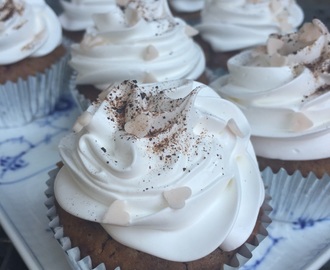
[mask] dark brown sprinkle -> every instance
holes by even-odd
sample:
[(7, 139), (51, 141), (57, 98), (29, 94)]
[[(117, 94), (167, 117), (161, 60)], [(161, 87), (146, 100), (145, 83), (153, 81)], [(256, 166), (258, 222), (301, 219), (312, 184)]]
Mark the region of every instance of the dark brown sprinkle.
[(106, 153), (106, 149), (103, 147), (101, 147), (101, 150), (105, 153)]
[(125, 107), (127, 106), (123, 106), (123, 107), (118, 108), (117, 107), (116, 112), (121, 114), (125, 112)]
[(330, 85), (324, 85), (322, 86), (317, 89), (316, 89), (315, 93), (318, 94), (324, 94), (324, 93), (329, 91), (330, 89)]

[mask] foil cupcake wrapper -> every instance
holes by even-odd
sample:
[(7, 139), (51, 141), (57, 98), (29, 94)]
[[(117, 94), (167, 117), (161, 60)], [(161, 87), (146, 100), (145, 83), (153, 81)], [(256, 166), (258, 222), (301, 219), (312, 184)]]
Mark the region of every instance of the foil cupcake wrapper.
[(65, 53), (65, 55), (44, 72), (36, 74), (36, 76), (30, 76), (25, 80), (19, 78), (17, 82), (13, 82), (9, 81), (4, 84), (0, 84), (0, 128), (10, 128), (24, 125), (36, 119), (47, 115), (54, 111), (57, 102), (63, 91), (65, 85), (68, 81), (70, 69), (67, 65), (69, 55)]
[(83, 95), (79, 93), (78, 89), (76, 87), (76, 80), (77, 74), (74, 70), (70, 78), (69, 85), (69, 90), (76, 104), (78, 109), (82, 112), (84, 112), (90, 106), (92, 102)]
[(328, 218), (330, 217), (330, 176), (326, 174), (321, 178), (319, 180), (312, 172), (307, 177), (303, 177), (300, 171), (296, 171), (294, 174), (290, 175), (282, 168), (278, 173), (273, 173), (269, 167), (261, 172), (264, 183), (272, 199), (271, 204), (274, 210), (269, 216), (274, 220), (285, 222), (311, 222)]
[[(49, 178), (46, 182), (48, 188), (46, 189), (45, 194), (47, 198), (45, 205), (47, 208), (47, 216), (50, 220), (49, 227), (54, 232), (54, 237), (60, 245), (67, 256), (67, 259), (72, 269), (77, 270), (106, 270), (105, 265), (103, 263), (93, 268), (92, 263), (91, 256), (87, 256), (81, 259), (79, 247), (73, 247), (71, 244), (70, 238), (64, 235), (63, 229), (61, 226), (59, 218), (56, 211), (54, 193), (54, 180), (60, 168), (56, 168), (48, 173)], [(237, 253), (227, 265), (224, 265), (224, 270), (234, 270), (245, 264), (252, 256), (252, 252), (268, 234), (266, 229), (271, 222), (268, 214), (273, 210), (269, 203), (272, 197), (266, 195), (262, 208), (263, 212), (262, 213), (258, 232), (255, 236), (250, 238), (247, 242), (237, 249)], [(119, 266), (114, 269), (107, 269), (108, 270), (121, 270)]]

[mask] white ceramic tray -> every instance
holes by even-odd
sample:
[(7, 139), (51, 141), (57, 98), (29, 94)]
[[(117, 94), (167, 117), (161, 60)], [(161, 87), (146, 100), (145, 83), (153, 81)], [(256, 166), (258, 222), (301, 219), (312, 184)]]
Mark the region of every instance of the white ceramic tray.
[[(64, 96), (61, 101), (55, 113), (21, 128), (0, 130), (0, 222), (25, 262), (30, 269), (65, 270), (70, 268), (65, 254), (51, 232), (48, 225), (49, 221), (46, 215), (47, 209), (44, 204), (46, 197), (44, 193), (47, 187), (45, 182), (48, 178), (47, 172), (54, 168), (59, 159), (57, 148), (60, 138), (68, 132), (79, 113), (70, 96)], [(330, 259), (330, 216), (322, 220), (315, 220), (308, 223), (286, 223), (274, 221), (268, 228), (269, 236), (253, 252), (254, 256), (248, 263), (240, 268), (245, 270), (298, 269), (317, 269)]]

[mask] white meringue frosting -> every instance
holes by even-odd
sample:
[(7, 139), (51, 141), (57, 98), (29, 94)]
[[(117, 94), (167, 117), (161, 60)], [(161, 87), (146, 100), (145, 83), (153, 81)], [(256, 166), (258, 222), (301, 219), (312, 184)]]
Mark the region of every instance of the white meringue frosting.
[(72, 0), (68, 1), (64, 0), (60, 0), (61, 5), (63, 10), (59, 17), (62, 26), (65, 30), (72, 31), (82, 31), (94, 24), (92, 17), (93, 14), (105, 13), (111, 11), (113, 6), (117, 2), (114, 0)]
[(257, 155), (269, 158), (274, 158), (286, 160), (309, 160), (326, 158), (330, 156), (329, 142), (330, 138), (330, 46), (330, 39), (328, 30), (321, 21), (315, 19), (310, 23), (305, 23), (298, 32), (285, 35), (274, 34), (269, 37), (267, 45), (251, 50), (247, 50), (231, 58), (228, 62), (229, 74), (218, 79), (212, 85), (222, 97), (232, 101), (239, 106), (247, 118), (252, 128), (252, 141)]
[(61, 26), (56, 15), (48, 5), (42, 0), (2, 0), (0, 3), (0, 65), (12, 64), (29, 57), (40, 57), (48, 54), (54, 50), (61, 42), (62, 38), (62, 33)]
[(293, 31), (302, 23), (304, 15), (302, 10), (295, 0), (285, 0), (281, 1), (275, 0), (205, 0), (205, 6), (201, 15), (201, 23), (196, 26), (204, 40), (210, 43), (214, 51), (219, 52), (239, 50), (242, 49), (265, 44), (269, 35), (273, 33), (288, 33)]
[(146, 83), (176, 79), (197, 79), (205, 70), (205, 58), (202, 50), (191, 38), (198, 32), (178, 18), (173, 18), (169, 10), (166, 0), (130, 0), (121, 8), (115, 5), (110, 12), (92, 15), (96, 26), (88, 28), (83, 39), (80, 44), (73, 44), (71, 65), (77, 72), (77, 84), (92, 84), (99, 88), (103, 89), (111, 83), (131, 79)]
[(252, 232), (264, 197), (264, 189), (250, 139), (250, 128), (244, 116), (236, 106), (220, 97), (210, 88), (202, 84), (188, 80), (178, 80), (159, 83), (139, 84), (135, 81), (126, 81), (113, 85), (101, 93), (98, 101), (94, 102), (78, 120), (74, 127), (75, 131), (62, 139), (59, 146), (60, 152), (64, 165), (55, 179), (55, 195), (61, 206), (70, 213), (83, 219), (99, 222), (112, 237), (123, 244), (158, 257), (174, 261), (191, 261), (205, 256), (220, 246), (223, 250), (232, 250), (243, 244)]
[(187, 13), (199, 11), (203, 9), (205, 0), (169, 0), (170, 4), (175, 11), (180, 12), (187, 12)]

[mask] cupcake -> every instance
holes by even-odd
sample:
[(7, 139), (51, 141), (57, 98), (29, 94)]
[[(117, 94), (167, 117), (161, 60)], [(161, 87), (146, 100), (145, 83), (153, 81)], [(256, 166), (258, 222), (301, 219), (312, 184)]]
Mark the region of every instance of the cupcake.
[(202, 10), (203, 9), (205, 0), (169, 0), (170, 7), (172, 12), (174, 16), (179, 17), (186, 21), (189, 25), (194, 25), (200, 22), (201, 9)]
[(178, 80), (159, 83), (139, 84), (135, 81), (125, 81), (109, 87), (78, 119), (73, 128), (73, 132), (62, 139), (59, 145), (63, 166), (50, 176), (55, 178), (54, 189), (60, 224), (73, 247), (79, 247), (81, 257), (90, 256), (94, 267), (102, 262), (107, 269), (153, 269), (221, 269), (224, 264), (238, 266), (237, 256), (249, 257), (252, 246), (257, 244), (261, 232), (265, 232), (263, 225), (265, 192), (250, 139), (249, 125), (240, 110), (230, 102), (222, 99), (210, 88), (200, 83), (188, 80)]
[(241, 50), (265, 44), (269, 35), (273, 33), (289, 33), (296, 29), (303, 21), (303, 11), (297, 4), (295, 0), (274, 1), (264, 0), (260, 0), (254, 1), (250, 0), (236, 1), (214, 0), (205, 0), (205, 5), (201, 15), (201, 23), (195, 27), (200, 31), (200, 38), (199, 42), (203, 44), (205, 50), (210, 52), (208, 59), (208, 66), (215, 68), (220, 67), (225, 69), (227, 60)]
[(62, 42), (62, 37), (61, 26), (55, 13), (42, 1), (3, 0), (0, 4), (0, 19), (1, 23), (0, 44), (0, 128), (16, 127), (27, 123), (38, 117), (44, 116), (52, 112), (63, 88), (64, 82), (67, 76), (66, 72), (68, 71), (66, 67), (67, 59), (66, 49)]
[(206, 82), (205, 71), (205, 60), (203, 52), (199, 46), (193, 41), (192, 36), (197, 33), (194, 29), (187, 25), (182, 19), (172, 17), (166, 0), (132, 0), (124, 2), (121, 7), (114, 5), (111, 11), (101, 14), (93, 14), (95, 26), (88, 28), (81, 43), (72, 45), (72, 57), (70, 64), (77, 73), (76, 82), (78, 90), (87, 85), (87, 92), (95, 92), (95, 88), (102, 89), (113, 83), (129, 79), (133, 79), (143, 83), (154, 82), (185, 78), (194, 79)]
[(312, 171), (318, 178), (330, 173), (330, 150), (329, 146), (330, 134), (329, 130), (330, 122), (329, 116), (330, 110), (330, 67), (330, 39), (328, 30), (320, 20), (315, 19), (310, 23), (306, 23), (296, 32), (284, 35), (274, 34), (270, 36), (266, 45), (251, 50), (247, 50), (235, 56), (228, 61), (229, 75), (221, 77), (212, 84), (218, 91), (221, 96), (237, 104), (246, 116), (251, 126), (252, 132), (252, 142), (259, 160), (260, 169), (270, 166), (276, 172), (283, 167), (290, 175), (298, 169), (305, 177)]
[(60, 15), (59, 14), (59, 19), (64, 30), (64, 35), (74, 42), (79, 42), (81, 41), (86, 29), (94, 24), (92, 17), (93, 14), (103, 13), (112, 11), (112, 6), (116, 4), (116, 0), (100, 0), (96, 1), (84, 0), (77, 1), (71, 0), (70, 1), (60, 0), (62, 11)]

